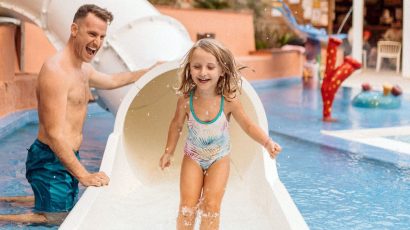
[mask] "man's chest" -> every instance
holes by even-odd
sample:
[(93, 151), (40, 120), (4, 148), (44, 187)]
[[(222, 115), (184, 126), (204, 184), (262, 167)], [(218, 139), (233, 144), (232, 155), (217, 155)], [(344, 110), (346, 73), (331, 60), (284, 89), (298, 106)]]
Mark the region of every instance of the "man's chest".
[(89, 86), (87, 79), (78, 77), (73, 79), (69, 83), (69, 89), (67, 97), (68, 104), (74, 106), (79, 105), (83, 105), (88, 103), (90, 97)]

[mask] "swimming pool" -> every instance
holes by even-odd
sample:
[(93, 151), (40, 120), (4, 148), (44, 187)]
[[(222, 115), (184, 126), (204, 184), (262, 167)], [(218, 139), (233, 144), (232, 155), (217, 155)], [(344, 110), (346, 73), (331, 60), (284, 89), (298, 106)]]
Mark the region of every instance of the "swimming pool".
[[(410, 195), (410, 170), (407, 156), (398, 157), (399, 153), (322, 134), (321, 130), (333, 131), (338, 130), (356, 130), (374, 128), (403, 126), (410, 124), (410, 110), (408, 97), (402, 98), (402, 108), (398, 110), (385, 110), (356, 108), (351, 105), (351, 100), (359, 91), (346, 88), (341, 88), (336, 96), (333, 108), (333, 116), (339, 120), (335, 123), (322, 123), (321, 118), (321, 97), (318, 89), (304, 87), (299, 79), (287, 79), (254, 84), (266, 110), (272, 138), (280, 143), (283, 147), (283, 152), (279, 156), (277, 160), (279, 175), (311, 229), (410, 229), (410, 204), (407, 200)], [(385, 158), (389, 163), (379, 161)]]
[[(350, 100), (359, 92), (342, 87), (336, 97), (333, 109), (333, 116), (339, 120), (335, 123), (321, 123), (321, 98), (318, 89), (304, 88), (299, 78), (279, 80), (258, 82), (253, 83), (265, 107), (271, 132), (271, 137), (282, 145), (283, 153), (279, 155), (277, 162), (279, 175), (311, 229), (410, 229), (410, 206), (405, 199), (410, 196), (410, 169), (405, 164), (393, 164), (371, 159), (372, 155), (381, 158), (386, 157), (386, 150), (322, 134), (321, 129), (330, 131), (410, 125), (410, 109), (407, 103), (402, 103), (402, 109), (385, 111), (357, 108), (351, 107)], [(0, 163), (0, 195), (24, 195), (32, 193), (24, 177), (25, 150), (35, 137), (38, 127), (34, 124), (29, 124), (0, 140), (2, 159)], [(90, 105), (90, 113), (85, 128), (85, 139), (81, 151), (83, 162), (93, 171), (97, 170), (108, 134), (111, 132), (114, 120), (113, 116), (94, 105)], [(17, 212), (27, 210), (29, 208), (16, 208), (0, 204), (0, 213)], [(0, 225), (0, 228), (11, 229), (19, 228), (40, 229), (49, 228), (42, 226), (32, 226)], [(407, 159), (391, 159), (398, 154), (391, 151), (388, 160), (395, 160), (399, 163)]]

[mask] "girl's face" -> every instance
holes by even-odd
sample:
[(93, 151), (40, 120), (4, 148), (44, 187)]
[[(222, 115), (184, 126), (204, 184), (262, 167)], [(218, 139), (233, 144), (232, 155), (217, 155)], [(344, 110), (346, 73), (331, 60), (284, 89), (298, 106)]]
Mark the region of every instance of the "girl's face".
[(216, 87), (219, 79), (223, 74), (222, 69), (215, 56), (208, 52), (200, 48), (197, 48), (193, 51), (190, 62), (190, 67), (189, 65), (191, 76), (193, 81), (197, 86), (197, 90), (207, 90), (215, 92)]

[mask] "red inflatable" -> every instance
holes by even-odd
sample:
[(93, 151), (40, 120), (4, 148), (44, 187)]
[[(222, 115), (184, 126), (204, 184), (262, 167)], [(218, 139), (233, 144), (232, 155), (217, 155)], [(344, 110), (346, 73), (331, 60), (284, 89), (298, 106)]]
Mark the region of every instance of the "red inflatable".
[(357, 61), (350, 57), (345, 57), (343, 63), (335, 69), (337, 48), (342, 42), (341, 40), (336, 38), (330, 37), (328, 43), (327, 50), (326, 67), (324, 77), (321, 88), (322, 99), (323, 103), (323, 121), (334, 121), (331, 116), (333, 100), (336, 93), (342, 82), (346, 79), (357, 69), (361, 68), (361, 64)]

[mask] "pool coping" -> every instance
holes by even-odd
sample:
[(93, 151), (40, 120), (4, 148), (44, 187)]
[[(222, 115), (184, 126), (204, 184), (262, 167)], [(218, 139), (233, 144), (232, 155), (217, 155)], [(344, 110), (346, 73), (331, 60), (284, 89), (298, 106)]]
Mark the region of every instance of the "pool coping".
[(38, 123), (37, 109), (31, 109), (27, 110), (24, 110), (11, 113), (5, 116), (0, 118), (0, 139), (12, 133), (30, 123)]
[[(1, 139), (30, 123), (37, 124), (38, 124), (39, 121), (38, 116), (37, 109), (30, 109), (26, 110), (23, 110), (14, 112), (6, 115), (2, 117), (0, 117), (0, 139)], [(87, 113), (88, 115), (92, 115), (96, 114), (101, 113), (100, 107), (95, 102), (91, 102), (88, 106)]]

